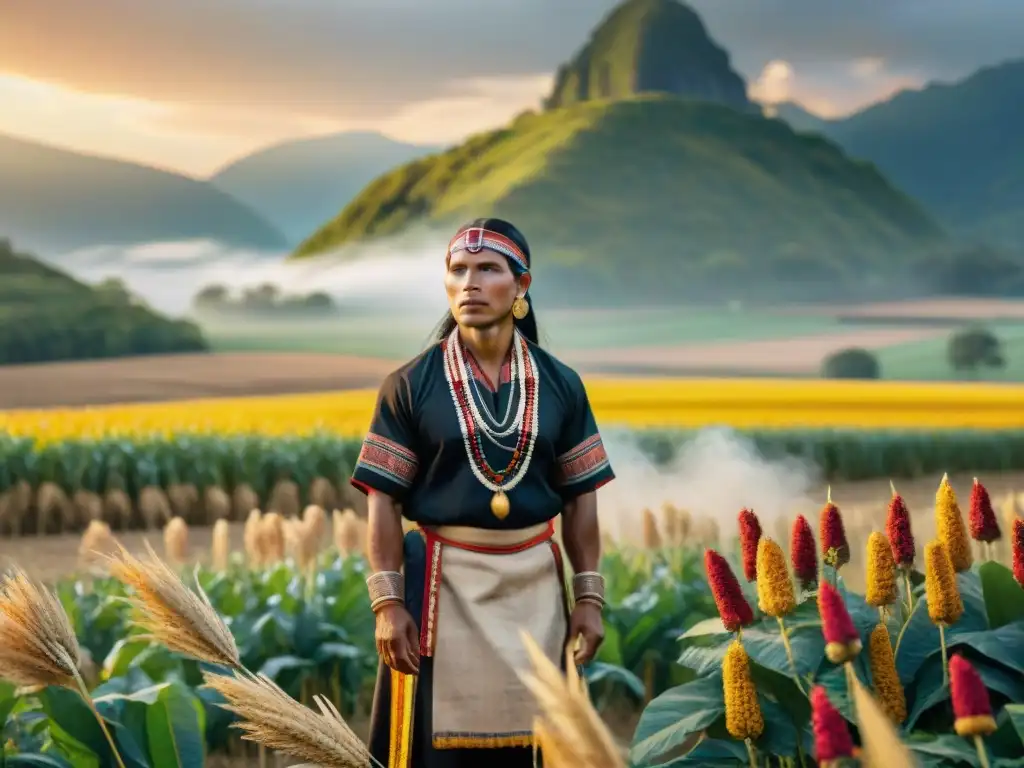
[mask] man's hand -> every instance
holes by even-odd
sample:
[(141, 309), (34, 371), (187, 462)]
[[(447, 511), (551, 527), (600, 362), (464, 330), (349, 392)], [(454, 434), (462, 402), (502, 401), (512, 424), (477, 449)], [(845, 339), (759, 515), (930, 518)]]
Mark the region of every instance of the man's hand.
[(419, 673), (419, 631), (412, 617), (404, 605), (393, 604), (382, 607), (376, 614), (375, 636), (378, 653), (386, 665), (397, 672), (414, 675)]
[(604, 629), (601, 608), (590, 602), (581, 602), (576, 604), (570, 616), (569, 623), (569, 638), (570, 646), (574, 645), (579, 637), (579, 646), (575, 651), (574, 658), (576, 665), (581, 665), (591, 661), (596, 654), (604, 638)]

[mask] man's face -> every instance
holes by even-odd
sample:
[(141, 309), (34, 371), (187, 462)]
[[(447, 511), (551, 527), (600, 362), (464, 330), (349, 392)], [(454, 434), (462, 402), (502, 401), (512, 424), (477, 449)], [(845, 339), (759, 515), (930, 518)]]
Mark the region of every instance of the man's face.
[(445, 278), (445, 285), (450, 308), (457, 323), (464, 327), (484, 328), (501, 322), (509, 316), (514, 299), (527, 288), (522, 284), (529, 276), (516, 277), (504, 256), (485, 248), (475, 254), (462, 249), (450, 257)]

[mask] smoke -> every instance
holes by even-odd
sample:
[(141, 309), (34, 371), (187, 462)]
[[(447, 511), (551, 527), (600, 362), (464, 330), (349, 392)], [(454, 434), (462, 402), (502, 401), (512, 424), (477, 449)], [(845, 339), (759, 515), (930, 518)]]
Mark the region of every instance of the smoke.
[(668, 466), (658, 467), (641, 450), (629, 433), (605, 435), (605, 445), (617, 479), (598, 491), (598, 500), (602, 527), (616, 538), (637, 541), (640, 534), (642, 509), (648, 508), (656, 512), (666, 501), (689, 512), (695, 517), (711, 517), (717, 521), (725, 537), (735, 532), (737, 512), (744, 507), (753, 508), (767, 532), (778, 517), (791, 518), (822, 502), (811, 495), (820, 482), (820, 470), (811, 462), (792, 457), (769, 459), (760, 454), (753, 442), (729, 429), (703, 429), (682, 446)]
[(267, 282), (275, 285), (286, 294), (305, 294), (323, 290), (342, 304), (370, 305), (389, 312), (424, 313), (436, 318), (447, 307), (442, 284), (444, 269), (443, 255), (448, 235), (421, 231), (413, 236), (346, 249), (307, 259), (287, 261), (288, 254), (241, 250), (206, 240), (166, 242), (119, 246), (100, 246), (77, 250), (51, 259), (51, 263), (92, 284), (112, 277), (122, 280), (128, 288), (156, 310), (174, 315), (188, 313), (193, 296), (204, 286), (221, 283), (235, 293)]

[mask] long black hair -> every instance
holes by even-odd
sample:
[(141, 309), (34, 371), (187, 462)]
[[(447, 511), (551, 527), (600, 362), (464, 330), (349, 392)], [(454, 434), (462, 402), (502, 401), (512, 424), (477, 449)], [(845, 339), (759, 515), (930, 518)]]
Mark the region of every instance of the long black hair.
[[(508, 238), (522, 251), (532, 269), (532, 258), (529, 246), (525, 237), (512, 223), (499, 218), (478, 218), (460, 227), (458, 233), (470, 228), (480, 228), (494, 232)], [(529, 302), (530, 310), (524, 319), (514, 319), (514, 325), (530, 342), (539, 345), (539, 332), (535, 308), (528, 290), (524, 298)], [(433, 340), (440, 341), (444, 339), (453, 331), (457, 324), (452, 313), (449, 309), (438, 326)], [(505, 257), (514, 274), (519, 275), (523, 273), (521, 266), (511, 259)]]

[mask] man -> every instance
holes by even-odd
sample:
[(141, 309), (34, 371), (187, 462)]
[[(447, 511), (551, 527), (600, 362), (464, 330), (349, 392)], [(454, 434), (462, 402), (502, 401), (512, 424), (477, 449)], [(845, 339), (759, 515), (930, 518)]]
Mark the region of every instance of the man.
[[(532, 726), (537, 706), (516, 673), (529, 667), (519, 632), (525, 628), (554, 662), (564, 665), (566, 644), (576, 643), (575, 663), (592, 660), (603, 638), (604, 581), (599, 573), (600, 541), (595, 491), (614, 477), (580, 376), (538, 346), (536, 315), (529, 303), (531, 250), (517, 228), (500, 219), (479, 219), (458, 230), (446, 253), (445, 285), (450, 309), (430, 349), (386, 377), (351, 483), (369, 495), (368, 555), (372, 573), (367, 582), (376, 619), (376, 641), (381, 660), (371, 726), (371, 753), (388, 768), (527, 768), (533, 765)], [(552, 523), (560, 513), (565, 551), (574, 572), (571, 604)], [(403, 536), (402, 516), (420, 527)]]

